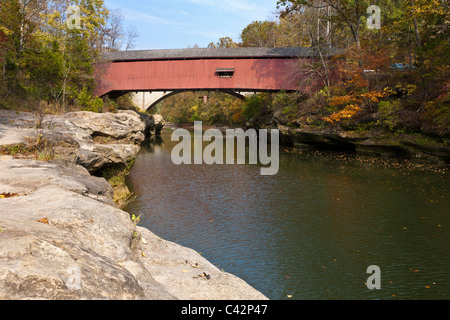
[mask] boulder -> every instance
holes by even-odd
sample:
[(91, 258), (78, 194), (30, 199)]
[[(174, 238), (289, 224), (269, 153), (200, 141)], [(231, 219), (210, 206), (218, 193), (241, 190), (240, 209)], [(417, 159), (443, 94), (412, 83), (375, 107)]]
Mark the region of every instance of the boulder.
[(146, 127), (145, 131), (147, 135), (150, 134), (154, 136), (156, 136), (160, 135), (161, 131), (164, 127), (166, 123), (162, 116), (157, 114), (151, 115), (146, 114), (144, 113), (140, 113), (141, 118), (144, 122)]
[[(146, 129), (157, 133), (165, 122), (157, 116), (144, 116), (131, 111), (120, 112), (116, 114), (96, 114), (81, 112), (46, 117), (40, 130), (33, 128), (32, 115), (28, 114), (0, 111), (0, 142), (31, 144), (45, 140), (55, 151), (55, 159), (46, 162), (29, 159), (16, 159), (11, 156), (0, 156), (0, 299), (97, 300), (133, 300), (142, 299), (163, 300), (186, 299), (268, 299), (242, 280), (219, 270), (193, 250), (165, 241), (144, 228), (137, 227), (130, 218), (129, 214), (117, 208), (112, 187), (104, 178), (95, 177), (90, 174), (109, 166), (125, 166), (138, 154)], [(188, 261), (198, 264), (194, 268)]]
[[(156, 236), (147, 229), (135, 226), (128, 213), (116, 208), (111, 199), (111, 189), (103, 178), (91, 177), (86, 169), (79, 166), (20, 159), (5, 156), (0, 158), (0, 194), (10, 195), (0, 199), (0, 299), (90, 299), (125, 300), (142, 299), (163, 300), (186, 299), (267, 299), (239, 278), (220, 271), (193, 250), (166, 241)], [(194, 268), (187, 260), (197, 263), (200, 267)], [(203, 272), (211, 278), (198, 277)], [(135, 234), (141, 235), (136, 239)]]

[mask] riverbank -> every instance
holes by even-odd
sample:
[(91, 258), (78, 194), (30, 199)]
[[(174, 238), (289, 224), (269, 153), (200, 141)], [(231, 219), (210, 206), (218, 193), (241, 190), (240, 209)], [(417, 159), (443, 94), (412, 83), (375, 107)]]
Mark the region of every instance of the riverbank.
[[(271, 128), (276, 128), (280, 130), (280, 140), (283, 145), (299, 149), (341, 151), (363, 156), (367, 156), (382, 159), (399, 159), (406, 160), (418, 163), (428, 163), (434, 165), (446, 165), (450, 164), (450, 147), (448, 137), (440, 137), (428, 135), (421, 133), (414, 133), (403, 131), (389, 132), (384, 129), (375, 127), (369, 130), (347, 130), (339, 126), (332, 129), (311, 125), (301, 122), (292, 123), (284, 114), (282, 110), (278, 110), (259, 122), (249, 123), (250, 126), (261, 126)], [(376, 119), (376, 114), (371, 116)]]
[[(437, 169), (441, 168), (446, 169), (450, 163), (450, 146), (445, 138), (440, 140), (421, 134), (409, 134), (405, 133), (389, 134), (385, 131), (377, 130), (360, 132), (352, 131), (346, 131), (342, 129), (332, 131), (322, 128), (316, 128), (305, 125), (298, 127), (293, 126), (283, 117), (278, 113), (269, 120), (259, 123), (247, 123), (247, 129), (278, 129), (280, 133), (280, 146), (288, 153), (298, 153), (307, 152), (313, 154), (319, 152), (335, 152), (357, 157), (364, 161), (385, 163), (390, 162), (402, 162), (407, 166), (430, 166)], [(183, 124), (167, 123), (166, 128), (174, 129), (181, 128), (193, 131), (194, 127), (192, 124)], [(232, 127), (220, 126), (203, 126), (203, 130), (217, 129), (223, 132)]]
[[(38, 117), (32, 114), (0, 110), (0, 299), (83, 299), (224, 300), (239, 300), (266, 299), (266, 297), (239, 278), (221, 271), (196, 252), (160, 238), (147, 229), (138, 226), (138, 221), (118, 208), (117, 190), (104, 177), (113, 171), (126, 172), (132, 165), (148, 132), (158, 132), (163, 124), (159, 118), (141, 115), (131, 111), (122, 111), (115, 114), (95, 114), (87, 112), (78, 112), (55, 116)], [(118, 176), (112, 173), (110, 179)]]
[(450, 162), (450, 147), (446, 143), (440, 142), (422, 135), (406, 134), (400, 134), (393, 136), (389, 136), (379, 132), (366, 132), (340, 131), (332, 133), (321, 130), (315, 130), (291, 128), (285, 125), (276, 125), (280, 132), (280, 138), (283, 145), (300, 149), (342, 151), (356, 154), (362, 156), (368, 156), (376, 158), (393, 159), (401, 159), (421, 163), (429, 163), (435, 165), (448, 165)]

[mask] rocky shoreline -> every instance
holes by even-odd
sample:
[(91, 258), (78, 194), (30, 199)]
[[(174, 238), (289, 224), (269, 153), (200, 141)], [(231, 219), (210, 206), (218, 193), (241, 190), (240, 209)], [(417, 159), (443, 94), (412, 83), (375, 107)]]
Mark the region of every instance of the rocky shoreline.
[(267, 298), (238, 277), (221, 271), (193, 250), (159, 238), (149, 230), (138, 226), (128, 213), (120, 210), (120, 200), (116, 194), (127, 193), (119, 183), (115, 186), (104, 178), (111, 172), (110, 178), (113, 179), (131, 167), (143, 141), (148, 133), (158, 133), (164, 124), (162, 118), (139, 114), (133, 111), (123, 111), (113, 114), (97, 114), (86, 112), (77, 112), (56, 116), (44, 116), (0, 110), (0, 300), (34, 299), (141, 300), (263, 300)]
[(284, 125), (278, 125), (277, 127), (280, 131), (280, 137), (281, 143), (285, 146), (297, 148), (308, 148), (314, 150), (321, 149), (325, 150), (349, 152), (359, 155), (380, 158), (402, 159), (420, 163), (429, 163), (435, 165), (446, 165), (450, 164), (450, 146), (445, 145), (425, 138), (406, 134), (399, 135), (398, 137), (385, 137), (381, 134), (371, 132), (365, 133), (348, 132), (344, 131), (333, 133), (326, 132), (322, 130), (294, 129)]
[(375, 129), (363, 131), (356, 131), (346, 130), (340, 127), (331, 130), (328, 128), (314, 127), (305, 123), (290, 123), (289, 119), (284, 115), (281, 109), (267, 117), (258, 121), (254, 121), (247, 124), (251, 127), (260, 127), (275, 128), (280, 130), (280, 141), (282, 145), (294, 148), (316, 150), (321, 149), (325, 150), (349, 152), (358, 155), (379, 158), (403, 159), (419, 163), (424, 163), (447, 166), (450, 162), (450, 148), (448, 136), (440, 137), (416, 133), (396, 132), (387, 132), (381, 129)]

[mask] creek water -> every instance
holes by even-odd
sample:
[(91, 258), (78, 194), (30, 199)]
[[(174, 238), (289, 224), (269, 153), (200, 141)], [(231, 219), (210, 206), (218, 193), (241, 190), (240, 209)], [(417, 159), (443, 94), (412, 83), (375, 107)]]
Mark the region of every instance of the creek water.
[[(164, 130), (159, 143), (145, 143), (126, 181), (137, 198), (126, 207), (127, 212), (142, 216), (140, 224), (165, 239), (196, 250), (220, 269), (238, 276), (272, 300), (295, 299), (299, 300), (442, 299), (450, 299), (450, 181), (448, 173), (423, 166), (409, 166), (392, 161), (368, 159), (337, 153), (322, 153), (281, 148), (279, 174), (272, 176), (261, 176), (259, 165), (174, 165), (171, 160), (172, 149), (179, 142), (171, 142), (171, 130)], [(366, 285), (370, 276), (366, 269), (372, 265), (380, 266), (381, 274), (381, 290), (369, 290)]]

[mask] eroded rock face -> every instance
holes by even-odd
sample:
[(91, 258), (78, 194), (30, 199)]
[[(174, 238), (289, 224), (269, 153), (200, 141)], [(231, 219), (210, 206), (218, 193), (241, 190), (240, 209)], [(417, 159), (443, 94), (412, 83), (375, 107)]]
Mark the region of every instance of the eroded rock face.
[(284, 125), (278, 124), (277, 127), (280, 131), (280, 138), (283, 144), (298, 147), (309, 147), (313, 149), (321, 148), (329, 150), (346, 151), (362, 155), (378, 157), (407, 159), (417, 161), (425, 161), (431, 163), (442, 164), (446, 164), (450, 163), (450, 147), (445, 145), (417, 143), (417, 136), (405, 134), (397, 138), (393, 137), (385, 138), (381, 135), (374, 133), (362, 133), (341, 131), (331, 134), (328, 129), (318, 130), (305, 128), (299, 129), (294, 129)]
[(43, 187), (50, 185), (57, 186), (61, 188), (93, 199), (109, 205), (114, 206), (114, 202), (112, 201), (113, 193), (112, 188), (105, 179), (91, 176), (85, 168), (69, 162), (63, 162), (60, 164), (28, 160), (14, 159), (11, 157), (3, 157), (0, 162), (0, 194), (12, 193), (20, 196), (24, 196)]
[(55, 158), (71, 161), (84, 167), (92, 174), (107, 166), (121, 166), (126, 167), (129, 162), (134, 159), (140, 150), (140, 145), (145, 139), (147, 134), (159, 134), (165, 123), (161, 116), (153, 115), (139, 114), (133, 111), (125, 110), (112, 113), (74, 112), (61, 115), (44, 117), (41, 128), (37, 129), (33, 128), (35, 121), (32, 114), (1, 111), (0, 115), (3, 119), (0, 123), (0, 145), (9, 145), (21, 143), (32, 144), (38, 139), (46, 142), (55, 152)]
[[(111, 190), (104, 179), (90, 176), (86, 169), (76, 166), (67, 166), (31, 160), (19, 160), (8, 156), (0, 158), (0, 194), (9, 194), (14, 196), (0, 199), (0, 299), (167, 299), (266, 299), (263, 295), (238, 278), (219, 270), (193, 250), (160, 239), (148, 230), (134, 225), (127, 213), (114, 207), (111, 198)], [(209, 275), (209, 279), (205, 278), (202, 273)], [(136, 230), (139, 238), (134, 237)]]
[(148, 273), (142, 266), (139, 271), (145, 275), (149, 289), (144, 289), (133, 275), (124, 268), (120, 263), (136, 259), (130, 247), (131, 237), (134, 227), (127, 213), (115, 208), (111, 198), (111, 189), (104, 179), (91, 177), (83, 167), (69, 167), (30, 160), (20, 160), (4, 157), (0, 161), (0, 194), (8, 193), (16, 195), (0, 201), (0, 299), (26, 299), (30, 298), (49, 299), (160, 299), (173, 298)]
[[(143, 299), (162, 300), (185, 299), (266, 299), (266, 297), (237, 277), (220, 271), (193, 250), (163, 240), (146, 229), (135, 226), (128, 213), (118, 209), (113, 200), (113, 188), (104, 178), (93, 177), (90, 173), (110, 164), (125, 164), (139, 152), (139, 143), (152, 120), (143, 120), (134, 111), (116, 114), (102, 114), (76, 113), (48, 118), (39, 133), (53, 143), (60, 157), (49, 162), (26, 159), (16, 159), (11, 156), (0, 156), (0, 299), (106, 299), (121, 300)], [(14, 114), (10, 119), (0, 121), (0, 144), (6, 141), (20, 141), (26, 144), (29, 136), (37, 131), (23, 124), (32, 123), (32, 116)], [(18, 132), (18, 138), (10, 138), (9, 134)]]

